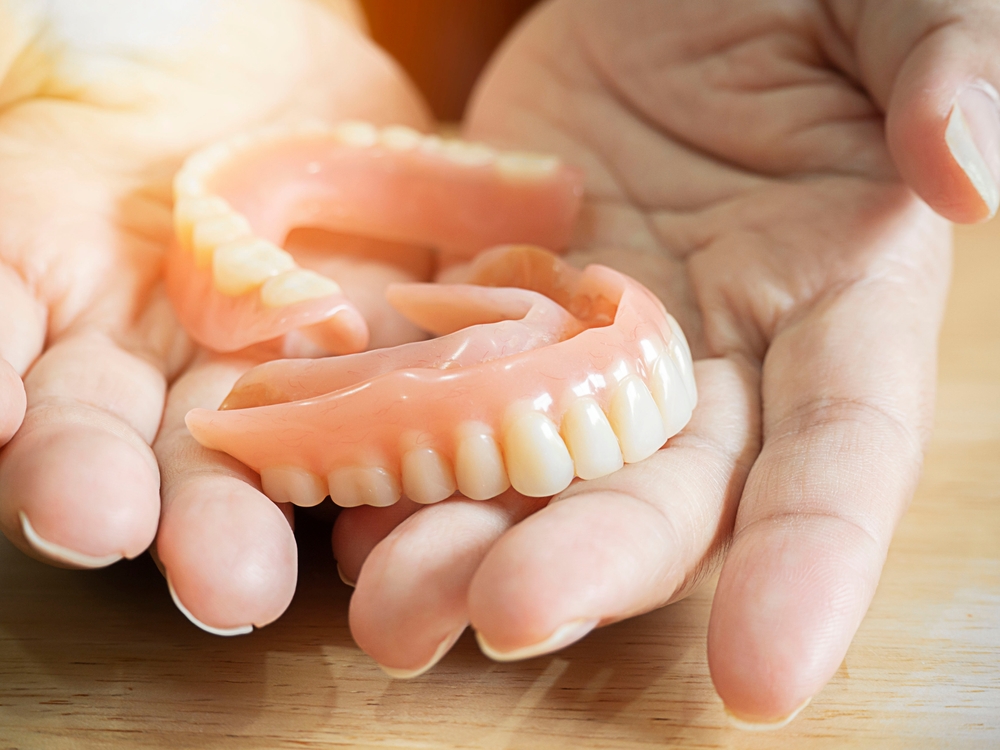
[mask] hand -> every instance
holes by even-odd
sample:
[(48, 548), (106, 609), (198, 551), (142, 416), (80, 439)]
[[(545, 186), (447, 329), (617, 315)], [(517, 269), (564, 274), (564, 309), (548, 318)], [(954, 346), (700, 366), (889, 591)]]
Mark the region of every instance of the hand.
[[(709, 661), (715, 685), (730, 712), (745, 721), (770, 724), (789, 717), (822, 688), (840, 664), (874, 593), (892, 533), (915, 488), (932, 419), (937, 334), (949, 279), (949, 227), (910, 191), (951, 219), (982, 219), (995, 211), (1000, 118), (986, 81), (1000, 86), (1000, 58), (994, 51), (1000, 12), (989, 0), (945, 4), (920, 0), (602, 2), (554, 0), (538, 9), (507, 44), (478, 87), (465, 128), (469, 137), (559, 154), (586, 169), (588, 198), (571, 258), (577, 263), (602, 262), (630, 273), (655, 289), (686, 330), (696, 355), (700, 402), (690, 426), (653, 457), (603, 480), (576, 483), (535, 514), (536, 502), (514, 497), (491, 503), (452, 501), (422, 509), (396, 527), (406, 508), (347, 510), (334, 531), (335, 553), (346, 576), (357, 579), (350, 620), (356, 639), (381, 665), (415, 671), (439, 659), (469, 621), (490, 654), (511, 658), (552, 651), (592, 629), (682, 598), (724, 560), (708, 630)], [(965, 133), (947, 127), (956, 97), (969, 126)]]
[[(0, 0), (0, 444), (5, 443), (25, 415), (21, 429), (0, 454), (0, 527), (23, 551), (59, 564), (92, 568), (139, 554), (149, 546), (159, 525), (158, 555), (179, 600), (197, 617), (220, 628), (269, 622), (283, 611), (295, 588), (295, 542), (283, 514), (259, 493), (255, 474), (199, 448), (182, 427), (190, 399), (220, 400), (247, 360), (213, 360), (195, 351), (177, 324), (160, 283), (161, 258), (172, 236), (170, 181), (182, 158), (200, 145), (238, 130), (282, 120), (353, 117), (426, 126), (424, 106), (393, 64), (361, 35), (348, 3), (287, 0), (125, 3), (100, 1), (51, 5)], [(345, 268), (344, 284), (366, 294), (365, 284), (395, 272), (372, 268)], [(392, 339), (391, 322), (372, 333)], [(160, 430), (156, 456), (149, 445)]]

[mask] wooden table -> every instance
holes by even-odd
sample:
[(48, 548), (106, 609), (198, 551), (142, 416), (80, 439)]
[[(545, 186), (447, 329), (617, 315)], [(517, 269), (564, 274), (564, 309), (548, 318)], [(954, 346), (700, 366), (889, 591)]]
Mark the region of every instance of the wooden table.
[(345, 615), (350, 591), (339, 582), (330, 560), (325, 532), (317, 530), (301, 539), (301, 584), (291, 609), (275, 624), (244, 638), (222, 639), (196, 630), (172, 605), (164, 583), (148, 557), (97, 572), (65, 572), (33, 562), (0, 540), (0, 748), (45, 748), (524, 747), (641, 747), (838, 748), (852, 742), (863, 747), (1000, 748), (1000, 222), (959, 232), (955, 282), (943, 339), (936, 429), (921, 487), (895, 539), (875, 601), (840, 671), (797, 721), (777, 734), (748, 734), (729, 727), (709, 679), (704, 639), (712, 592), (709, 586), (681, 604), (599, 631), (562, 653), (517, 664), (494, 664), (481, 655), (468, 635), (429, 675), (410, 682), (392, 681), (354, 646)]

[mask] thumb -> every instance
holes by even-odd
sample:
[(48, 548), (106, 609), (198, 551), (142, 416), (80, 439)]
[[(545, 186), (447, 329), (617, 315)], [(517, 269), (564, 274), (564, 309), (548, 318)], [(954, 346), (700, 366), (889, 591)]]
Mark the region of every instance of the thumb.
[(1000, 5), (993, 0), (967, 0), (947, 3), (936, 0), (859, 0), (854, 27), (858, 60), (868, 89), (887, 112), (886, 128), (889, 148), (902, 177), (936, 212), (953, 221), (969, 223), (993, 217), (1000, 203), (1000, 52), (996, 46), (1000, 33)]

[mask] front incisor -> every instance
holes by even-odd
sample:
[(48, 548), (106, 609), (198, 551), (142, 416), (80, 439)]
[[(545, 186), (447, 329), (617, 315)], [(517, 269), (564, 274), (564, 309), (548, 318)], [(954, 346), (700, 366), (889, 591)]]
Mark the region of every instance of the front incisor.
[(456, 491), (456, 482), (454, 473), (447, 461), (438, 451), (428, 448), (415, 448), (403, 454), (401, 461), (403, 492), (416, 503), (427, 504), (439, 502), (451, 496)]
[(574, 462), (576, 475), (583, 479), (595, 479), (612, 473), (623, 467), (623, 456), (617, 438), (607, 418), (596, 401), (590, 398), (581, 398), (572, 404), (563, 417), (562, 426), (562, 434)]
[(503, 433), (503, 450), (509, 478), (514, 489), (524, 495), (532, 497), (546, 497), (557, 493), (568, 487), (574, 476), (574, 463), (554, 423), (542, 413), (526, 410), (509, 419)]
[(621, 382), (611, 399), (608, 416), (611, 425), (618, 438), (625, 463), (635, 463), (649, 457), (664, 445), (667, 437), (658, 407), (648, 387), (636, 376), (630, 375)]
[(474, 500), (486, 500), (498, 496), (509, 488), (510, 484), (499, 445), (494, 437), (491, 429), (486, 425), (474, 422), (466, 422), (458, 426), (455, 459), (455, 470), (458, 489), (465, 496)]

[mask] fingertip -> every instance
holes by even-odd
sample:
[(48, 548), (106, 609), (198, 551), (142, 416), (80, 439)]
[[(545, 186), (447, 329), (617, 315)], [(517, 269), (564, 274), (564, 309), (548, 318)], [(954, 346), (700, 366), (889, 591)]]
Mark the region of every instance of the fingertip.
[(56, 425), (19, 433), (6, 448), (0, 468), (0, 499), (5, 527), (13, 531), (31, 551), (43, 559), (75, 567), (100, 567), (123, 557), (134, 558), (147, 548), (155, 535), (159, 513), (159, 477), (155, 459), (142, 454), (136, 443), (102, 429), (81, 425)]
[(253, 626), (262, 627), (276, 620), (290, 605), (297, 581), (297, 549), (293, 533), (283, 511), (254, 488), (237, 477), (216, 476), (210, 478), (202, 477), (176, 490), (165, 508), (157, 538), (157, 551), (167, 574), (172, 596), (186, 617), (203, 629), (225, 635), (247, 632)]
[(23, 421), (26, 408), (26, 396), (23, 382), (14, 369), (5, 359), (0, 358), (0, 446), (5, 445), (14, 435)]
[(870, 601), (872, 565), (877, 577), (879, 561), (857, 552), (870, 546), (845, 526), (844, 533), (831, 533), (826, 519), (816, 524), (774, 526), (748, 533), (736, 540), (723, 568), (713, 603), (708, 633), (708, 659), (713, 682), (730, 715), (743, 725), (773, 729), (791, 720), (825, 685), (839, 667)]
[(975, 223), (992, 218), (1000, 204), (1000, 100), (993, 85), (975, 71), (983, 67), (963, 50), (954, 48), (954, 34), (949, 38), (945, 30), (929, 37), (911, 53), (900, 72), (888, 108), (886, 126), (888, 145), (901, 176), (928, 205), (945, 218), (958, 223)]

